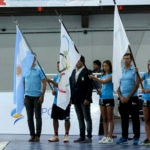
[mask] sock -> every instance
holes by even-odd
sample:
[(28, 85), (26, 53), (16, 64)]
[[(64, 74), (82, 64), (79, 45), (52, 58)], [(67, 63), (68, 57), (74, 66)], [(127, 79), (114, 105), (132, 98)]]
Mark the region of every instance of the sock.
[(55, 132), (55, 136), (58, 136), (58, 132)]
[(69, 133), (70, 132), (66, 131), (65, 135), (68, 135)]

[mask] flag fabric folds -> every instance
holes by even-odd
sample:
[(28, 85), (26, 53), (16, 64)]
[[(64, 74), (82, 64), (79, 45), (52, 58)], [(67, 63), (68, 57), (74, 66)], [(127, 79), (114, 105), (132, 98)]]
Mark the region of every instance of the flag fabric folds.
[(61, 37), (60, 54), (60, 67), (59, 65), (60, 73), (60, 79), (58, 85), (58, 93), (57, 106), (60, 107), (65, 110), (69, 103), (70, 99), (70, 92), (69, 77), (70, 77), (72, 72), (76, 65), (76, 64), (80, 58), (80, 54), (76, 51), (75, 46), (73, 42), (67, 32), (62, 22), (61, 23)]
[(16, 26), (16, 41), (15, 50), (14, 67), (14, 98), (13, 98), (15, 106), (16, 106), (14, 110), (11, 113), (12, 117), (17, 118), (18, 118), (23, 115), (21, 114), (24, 107), (24, 82), (23, 78), (27, 71), (31, 68), (34, 58), (34, 56), (30, 50), (18, 26)]
[(114, 30), (113, 47), (113, 76), (112, 80), (114, 85), (114, 91), (116, 91), (118, 89), (120, 81), (121, 75), (122, 77), (121, 61), (123, 57), (123, 56), (126, 52), (128, 49), (128, 47), (130, 44), (127, 37), (124, 27), (120, 18), (118, 10), (117, 5), (115, 5), (114, 20)]

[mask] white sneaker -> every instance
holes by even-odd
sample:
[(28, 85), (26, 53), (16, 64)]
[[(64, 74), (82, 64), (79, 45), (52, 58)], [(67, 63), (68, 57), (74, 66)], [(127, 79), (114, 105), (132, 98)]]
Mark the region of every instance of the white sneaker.
[(58, 142), (59, 140), (58, 136), (55, 136), (55, 135), (49, 139), (47, 140), (50, 142)]
[(101, 140), (100, 139), (98, 143), (100, 144), (105, 143), (105, 142), (107, 139), (107, 137), (103, 137)]
[(104, 142), (105, 144), (109, 144), (113, 143), (113, 139), (109, 137), (107, 137), (107, 138)]
[(65, 143), (69, 142), (69, 136), (67, 135), (65, 135), (63, 141)]

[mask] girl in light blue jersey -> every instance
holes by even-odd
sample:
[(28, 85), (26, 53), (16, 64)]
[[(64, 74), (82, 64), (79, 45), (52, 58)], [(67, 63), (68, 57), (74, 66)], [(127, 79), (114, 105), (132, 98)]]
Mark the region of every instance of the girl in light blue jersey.
[[(114, 126), (113, 112), (114, 106), (113, 86), (112, 79), (112, 65), (110, 61), (108, 60), (107, 60), (103, 62), (103, 74), (100, 79), (92, 75), (89, 75), (89, 79), (90, 78), (102, 84), (102, 88), (100, 94), (100, 108), (103, 120), (104, 132), (104, 137), (98, 142), (102, 144), (104, 143), (106, 144), (109, 143), (113, 143), (113, 138), (112, 138)], [(108, 129), (109, 127), (110, 125), (110, 129)]]
[(143, 107), (143, 111), (145, 123), (145, 126), (146, 138), (142, 143), (142, 145), (150, 145), (150, 61), (149, 59), (147, 66), (148, 72), (146, 72), (143, 74), (142, 75), (142, 80), (144, 83), (144, 89), (142, 89), (143, 94), (142, 95)]

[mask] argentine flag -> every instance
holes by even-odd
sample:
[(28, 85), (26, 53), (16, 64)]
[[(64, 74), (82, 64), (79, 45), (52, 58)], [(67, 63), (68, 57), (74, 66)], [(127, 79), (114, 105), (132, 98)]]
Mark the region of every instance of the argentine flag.
[(30, 50), (18, 26), (16, 26), (16, 41), (15, 50), (14, 67), (14, 96), (13, 100), (15, 105), (15, 109), (12, 110), (11, 115), (12, 117), (17, 119), (18, 118), (22, 117), (23, 115), (21, 114), (24, 107), (24, 82), (23, 78), (27, 71), (31, 68), (34, 58), (34, 56)]

